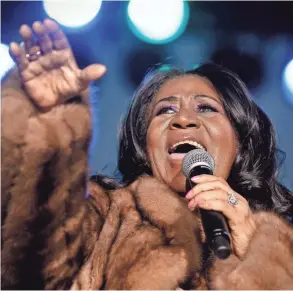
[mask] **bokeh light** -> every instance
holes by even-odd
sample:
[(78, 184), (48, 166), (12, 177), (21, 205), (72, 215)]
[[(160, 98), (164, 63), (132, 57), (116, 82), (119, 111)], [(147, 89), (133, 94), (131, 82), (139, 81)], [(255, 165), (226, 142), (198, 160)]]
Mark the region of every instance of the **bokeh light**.
[(0, 79), (2, 79), (6, 72), (13, 67), (14, 63), (12, 59), (9, 54), (9, 47), (6, 45), (1, 43), (0, 46)]
[(44, 0), (43, 2), (44, 8), (49, 17), (54, 19), (61, 24), (65, 26), (72, 27), (78, 27), (83, 26), (87, 24), (93, 20), (96, 16), (101, 8), (102, 0), (70, 0), (56, 1)]
[(289, 102), (293, 105), (293, 58), (286, 66), (284, 70), (283, 79), (283, 83), (285, 88), (286, 94), (285, 94)]
[(145, 1), (137, 0), (131, 0), (128, 5), (127, 14), (128, 12), (128, 22), (131, 29), (136, 36), (146, 42), (156, 44), (162, 44), (170, 42), (180, 36), (184, 31), (188, 22), (189, 16), (189, 7), (187, 1), (179, 0), (149, 0)]

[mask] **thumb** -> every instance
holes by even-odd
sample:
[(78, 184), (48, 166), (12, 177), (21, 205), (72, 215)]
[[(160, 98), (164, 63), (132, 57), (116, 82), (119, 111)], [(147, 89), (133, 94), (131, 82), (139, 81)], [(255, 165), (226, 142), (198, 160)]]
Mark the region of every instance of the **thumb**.
[(100, 64), (93, 64), (86, 67), (86, 68), (81, 71), (81, 78), (83, 82), (87, 82), (88, 83), (92, 81), (100, 79), (105, 73), (106, 72), (106, 68), (104, 65)]

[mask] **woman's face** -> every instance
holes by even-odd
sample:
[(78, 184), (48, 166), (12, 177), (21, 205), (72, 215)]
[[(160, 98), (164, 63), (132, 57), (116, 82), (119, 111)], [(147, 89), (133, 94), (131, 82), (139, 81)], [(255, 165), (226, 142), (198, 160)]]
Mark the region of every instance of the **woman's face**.
[(198, 147), (202, 147), (208, 151), (215, 160), (215, 168), (214, 175), (227, 179), (236, 156), (237, 141), (235, 132), (225, 112), (220, 97), (209, 81), (201, 77), (192, 75), (186, 75), (169, 80), (162, 86), (155, 96), (150, 108), (150, 124), (147, 133), (147, 151), (148, 157), (154, 176), (168, 184), (175, 192), (185, 192), (185, 178), (181, 171), (181, 167), (184, 153), (176, 153), (184, 150), (180, 144), (189, 143)]

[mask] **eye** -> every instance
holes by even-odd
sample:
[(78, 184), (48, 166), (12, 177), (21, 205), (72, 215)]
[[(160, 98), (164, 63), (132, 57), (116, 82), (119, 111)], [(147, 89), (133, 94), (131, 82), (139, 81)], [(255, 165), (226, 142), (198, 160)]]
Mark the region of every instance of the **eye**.
[(165, 106), (167, 107), (163, 107), (158, 110), (156, 114), (156, 116), (163, 114), (171, 114), (177, 112), (177, 109), (173, 106)]
[(218, 110), (216, 108), (209, 104), (199, 104), (198, 107), (198, 112), (218, 112)]

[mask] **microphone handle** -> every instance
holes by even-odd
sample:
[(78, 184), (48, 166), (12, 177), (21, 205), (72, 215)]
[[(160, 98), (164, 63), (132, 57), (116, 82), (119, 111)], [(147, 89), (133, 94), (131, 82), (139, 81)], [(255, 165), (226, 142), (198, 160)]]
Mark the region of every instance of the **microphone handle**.
[[(200, 214), (204, 231), (206, 236), (207, 242), (209, 247), (219, 259), (227, 259), (231, 253), (230, 238), (226, 220), (223, 214), (217, 211), (209, 210), (199, 209)], [(191, 181), (191, 177), (202, 174), (213, 174), (210, 169), (204, 166), (198, 166), (193, 168), (190, 172), (189, 178), (186, 181), (186, 188), (187, 192), (197, 184)]]

